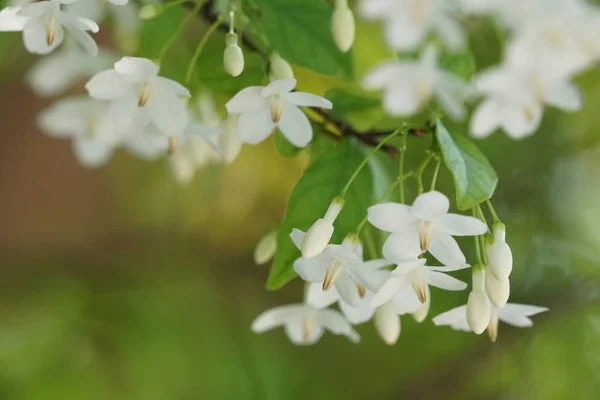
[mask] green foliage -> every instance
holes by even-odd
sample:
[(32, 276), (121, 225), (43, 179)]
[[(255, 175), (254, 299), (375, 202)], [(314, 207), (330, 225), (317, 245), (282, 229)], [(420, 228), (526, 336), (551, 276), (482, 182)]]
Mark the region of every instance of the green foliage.
[(296, 156), (300, 153), (302, 149), (296, 147), (287, 140), (279, 130), (277, 130), (275, 136), (275, 146), (279, 154), (284, 157), (288, 158), (292, 158)]
[(148, 58), (153, 60), (158, 58), (162, 49), (182, 22), (185, 16), (185, 10), (180, 7), (172, 7), (160, 15), (154, 18), (146, 20), (141, 20), (139, 31), (140, 41), (137, 56)]
[(342, 53), (335, 45), (330, 30), (332, 7), (329, 2), (320, 0), (253, 0), (252, 4), (245, 6), (252, 25), (262, 37), (267, 37), (272, 50), (276, 50), (284, 59), (291, 63), (308, 68), (320, 73), (340, 77), (349, 78), (353, 77), (353, 59), (352, 52)]
[[(277, 250), (267, 283), (267, 289), (274, 290), (280, 288), (296, 276), (293, 267), (293, 263), (301, 254), (291, 240), (289, 236), (294, 227), (305, 231), (319, 218), (323, 216), (332, 199), (338, 194), (360, 163), (364, 160), (365, 154), (359, 145), (354, 140), (344, 140), (336, 147), (323, 155), (306, 170), (291, 194), (286, 213), (277, 233)], [(346, 195), (344, 208), (335, 222), (335, 231), (331, 243), (340, 243), (347, 234), (354, 230), (365, 214), (365, 210), (372, 202), (373, 181), (371, 171), (365, 167), (358, 176)]]
[(470, 80), (474, 75), (476, 71), (476, 62), (473, 53), (468, 49), (458, 53), (444, 53), (440, 59), (440, 66), (446, 70), (465, 80)]
[(445, 164), (453, 176), (456, 190), (457, 207), (462, 210), (469, 209), (490, 198), (493, 194), (498, 182), (498, 176), (486, 157), (472, 141), (466, 137), (461, 135), (451, 135), (439, 119), (436, 124), (436, 136), (438, 145), (441, 150)]

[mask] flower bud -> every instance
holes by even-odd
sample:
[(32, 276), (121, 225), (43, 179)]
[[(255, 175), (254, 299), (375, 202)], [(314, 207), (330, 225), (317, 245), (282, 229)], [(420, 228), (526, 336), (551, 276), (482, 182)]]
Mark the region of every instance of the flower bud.
[(234, 33), (228, 33), (225, 38), (226, 46), (224, 53), (223, 60), (225, 70), (232, 76), (235, 77), (239, 76), (242, 72), (244, 68), (244, 58), (243, 53), (241, 49), (238, 45), (238, 36)]
[(301, 244), (301, 252), (303, 257), (310, 258), (320, 254), (325, 249), (331, 238), (334, 230), (333, 223), (343, 208), (344, 200), (340, 198), (335, 198), (330, 205), (324, 217), (317, 220), (306, 233)]
[(223, 124), (223, 133), (220, 137), (220, 146), (223, 153), (223, 159), (226, 165), (232, 163), (241, 151), (242, 143), (238, 137), (237, 128), (237, 124), (238, 114), (228, 114)]
[(143, 6), (142, 6), (138, 14), (140, 19), (145, 20), (153, 19), (154, 18), (160, 15), (164, 12), (164, 8), (163, 4), (147, 4)]
[(273, 230), (261, 238), (257, 244), (255, 248), (254, 255), (254, 260), (256, 264), (260, 265), (265, 263), (269, 261), (274, 255), (276, 251), (277, 247), (276, 237), (277, 231)]
[(488, 266), (485, 278), (485, 282), (486, 290), (488, 297), (494, 306), (498, 308), (502, 308), (507, 303), (510, 293), (510, 283), (509, 279), (503, 280), (498, 280), (494, 274), (489, 272), (490, 268)]
[(472, 282), (472, 290), (469, 296), (467, 306), (467, 321), (469, 326), (473, 332), (479, 335), (487, 328), (490, 318), (490, 303), (485, 291), (485, 271), (481, 264), (477, 264), (473, 267)]
[(294, 79), (294, 74), (290, 64), (277, 53), (273, 53), (270, 57), (270, 75), (269, 73), (270, 80), (285, 79)]
[(355, 36), (355, 23), (353, 14), (349, 7), (348, 8), (347, 0), (336, 0), (335, 8), (333, 12), (331, 30), (336, 46), (343, 52), (347, 52), (352, 46)]
[(357, 234), (353, 233), (351, 233), (346, 236), (342, 242), (342, 246), (345, 246), (351, 249), (355, 254), (359, 254), (362, 260), (363, 249), (362, 244)]
[(490, 267), (493, 274), (500, 280), (507, 280), (512, 271), (513, 263), (513, 259), (511, 249), (505, 241), (505, 232), (504, 225), (500, 224), (496, 224), (494, 227), (494, 240), (492, 244), (487, 247), (488, 266)]
[(379, 335), (386, 344), (391, 345), (395, 344), (400, 334), (401, 328), (401, 324), (400, 317), (395, 312), (391, 303), (392, 302), (387, 302), (377, 308), (374, 318), (375, 327)]

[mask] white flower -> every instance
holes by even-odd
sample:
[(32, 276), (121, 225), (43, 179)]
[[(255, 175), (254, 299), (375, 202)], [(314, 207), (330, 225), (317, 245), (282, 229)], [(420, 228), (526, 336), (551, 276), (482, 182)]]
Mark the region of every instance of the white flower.
[(58, 138), (71, 138), (75, 155), (82, 165), (89, 167), (96, 167), (106, 164), (119, 142), (119, 138), (114, 133), (106, 104), (102, 102), (83, 96), (63, 98), (43, 111), (38, 118), (39, 128), (51, 136)]
[(316, 256), (322, 252), (328, 244), (333, 234), (334, 230), (333, 223), (341, 211), (344, 205), (344, 201), (342, 198), (336, 197), (330, 204), (323, 218), (319, 218), (309, 229), (304, 236), (300, 247), (303, 257), (308, 258)]
[(98, 26), (94, 21), (76, 16), (61, 10), (61, 4), (69, 4), (76, 0), (52, 0), (50, 1), (42, 1), (31, 4), (3, 9), (0, 13), (0, 31), (23, 31), (23, 38), (26, 49), (30, 52), (36, 54), (48, 54), (61, 44), (64, 39), (66, 29), (75, 40), (91, 55), (97, 55), (97, 44), (87, 32), (90, 31), (94, 33), (98, 32)]
[[(548, 310), (548, 308), (529, 305), (507, 303), (503, 308), (499, 309), (490, 304), (491, 309), (490, 314), (490, 319), (488, 327), (488, 333), (493, 342), (496, 340), (498, 332), (498, 320), (502, 321), (510, 325), (523, 328), (532, 326), (533, 322), (529, 317)], [(432, 320), (436, 326), (442, 326), (447, 325), (455, 330), (471, 332), (471, 328), (467, 322), (467, 306), (463, 305), (438, 315)]]
[(336, 289), (335, 285), (326, 291), (323, 291), (321, 283), (310, 283), (307, 290), (306, 302), (319, 309), (328, 307), (338, 302), (341, 310), (344, 315), (349, 322), (354, 325), (363, 323), (368, 321), (373, 317), (375, 310), (370, 306), (370, 302), (373, 296), (373, 292), (367, 289), (363, 297), (354, 306), (344, 301)]
[(503, 225), (499, 224), (498, 226), (494, 225), (494, 234), (493, 243), (487, 247), (488, 266), (497, 279), (502, 280), (507, 280), (512, 272), (513, 264), (513, 259), (511, 250), (505, 240), (505, 229)]
[(234, 33), (228, 33), (225, 38), (226, 47), (224, 51), (223, 58), (223, 63), (224, 67), (228, 74), (234, 77), (239, 76), (242, 72), (244, 68), (244, 58), (243, 53), (241, 49), (238, 44), (238, 36)]
[(452, 266), (460, 266), (466, 263), (465, 257), (455, 240), (452, 236), (471, 236), (484, 234), (487, 230), (487, 226), (477, 218), (449, 213), (449, 199), (443, 194), (436, 191), (430, 191), (418, 196), (412, 206), (395, 203), (387, 203), (375, 205), (368, 209), (368, 219), (376, 228), (392, 233), (388, 238), (384, 246), (384, 256), (395, 260), (403, 257), (397, 254), (397, 249), (419, 247), (423, 252), (428, 250), (442, 264)]
[(422, 41), (426, 38), (428, 33), (433, 31), (450, 49), (456, 50), (465, 44), (465, 35), (460, 25), (453, 16), (453, 2), (445, 0), (364, 0), (360, 4), (360, 12), (363, 17), (369, 19), (382, 19), (385, 24), (384, 37), (389, 46), (400, 51), (411, 51), (417, 48)]
[(347, 52), (352, 46), (355, 36), (355, 23), (353, 14), (349, 7), (348, 8), (347, 0), (335, 0), (335, 6), (332, 17), (331, 29), (333, 37), (337, 47), (343, 52)]
[(510, 296), (510, 283), (509, 279), (501, 280), (496, 277), (489, 266), (486, 268), (485, 279), (485, 286), (487, 295), (493, 305), (498, 308), (502, 308), (507, 302)]
[[(328, 245), (323, 252), (313, 258), (299, 258), (294, 263), (293, 268), (305, 281), (313, 283), (320, 283), (324, 291), (329, 290), (334, 285), (341, 299), (352, 306), (358, 306), (360, 299), (366, 292), (366, 287), (376, 287), (384, 281), (386, 272), (379, 270), (382, 266), (389, 265), (389, 261), (381, 259), (364, 262), (362, 256), (362, 246), (354, 238), (344, 239), (342, 245)], [(305, 234), (295, 228), (290, 235), (295, 245), (300, 248), (303, 238)]]
[(101, 100), (113, 101), (112, 110), (115, 129), (119, 134), (125, 135), (133, 131), (143, 130), (147, 125), (152, 124), (164, 135), (170, 137), (181, 136), (185, 130), (188, 120), (185, 102), (181, 97), (190, 97), (189, 91), (178, 83), (172, 80), (158, 76), (158, 66), (148, 59), (129, 57), (124, 57), (114, 64), (114, 69), (103, 71), (96, 75), (85, 85), (91, 97)]
[(517, 70), (503, 67), (489, 69), (479, 75), (475, 82), (477, 90), (486, 97), (474, 112), (471, 122), (471, 132), (474, 137), (481, 138), (488, 137), (496, 128), (503, 128), (510, 137), (517, 139), (533, 134), (539, 126), (542, 119), (544, 104), (548, 104), (567, 111), (576, 111), (582, 107), (582, 95), (578, 88), (572, 83), (566, 80), (557, 80), (535, 70)]
[(437, 51), (433, 46), (429, 46), (418, 61), (401, 61), (397, 60), (385, 62), (377, 66), (367, 73), (363, 80), (363, 85), (366, 89), (373, 90), (383, 89), (383, 106), (388, 114), (400, 116), (409, 116), (415, 114), (426, 105), (433, 96), (453, 119), (461, 119), (467, 114), (463, 103), (470, 94), (469, 86), (458, 77), (437, 66)]
[(349, 322), (337, 311), (329, 309), (319, 309), (307, 304), (293, 304), (284, 306), (277, 307), (260, 314), (253, 322), (251, 328), (255, 333), (261, 333), (276, 327), (283, 325), (291, 342), (297, 345), (311, 345), (317, 342), (326, 330), (338, 335), (343, 335), (350, 339), (352, 342), (357, 343), (360, 339), (358, 333), (354, 330)]
[(292, 68), (289, 63), (278, 54), (279, 53), (274, 52), (269, 56), (270, 64), (269, 77), (271, 81), (279, 79), (294, 79), (294, 74)]
[(256, 264), (260, 265), (265, 263), (272, 259), (276, 252), (277, 248), (277, 229), (269, 232), (260, 239), (255, 248), (254, 253), (254, 260)]
[(224, 133), (220, 135), (219, 146), (222, 152), (223, 160), (225, 164), (230, 164), (236, 159), (240, 152), (242, 147), (242, 143), (239, 138), (237, 130), (237, 124), (238, 116), (230, 113), (224, 120), (219, 123)]
[(240, 114), (238, 121), (238, 134), (241, 142), (251, 144), (257, 144), (263, 141), (278, 127), (282, 134), (296, 147), (304, 147), (312, 140), (312, 128), (307, 117), (299, 107), (303, 106), (308, 107), (332, 108), (331, 102), (319, 96), (302, 92), (292, 92), (296, 84), (296, 79), (281, 79), (272, 81), (267, 87), (254, 86), (244, 89), (235, 95), (226, 105), (227, 111), (233, 114)]
[(38, 60), (27, 73), (26, 78), (27, 83), (38, 96), (55, 96), (64, 92), (80, 80), (86, 79), (110, 66), (117, 59), (114, 55), (108, 51), (100, 51), (97, 56), (93, 58), (79, 50), (76, 46), (68, 45), (73, 42), (68, 42), (61, 49), (54, 53)]

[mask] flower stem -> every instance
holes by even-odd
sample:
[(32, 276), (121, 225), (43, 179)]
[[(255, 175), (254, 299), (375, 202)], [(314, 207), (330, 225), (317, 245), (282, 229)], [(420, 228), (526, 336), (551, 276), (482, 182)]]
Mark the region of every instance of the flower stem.
[(436, 163), (432, 179), (431, 184), (430, 190), (433, 191), (435, 188), (438, 175), (440, 169), (441, 161), (441, 157), (437, 156), (439, 157), (436, 157)]
[[(158, 58), (160, 64), (168, 51), (177, 39), (182, 33), (185, 28), (200, 10), (204, 4), (204, 0), (197, 0), (195, 7), (189, 12), (169, 39), (162, 48), (160, 52)], [(166, 5), (171, 6), (174, 4), (172, 3)], [(179, 2), (175, 2), (175, 4), (179, 4)]]
[(224, 15), (220, 15), (212, 24), (202, 38), (198, 44), (196, 48), (187, 70), (185, 78), (185, 82), (184, 86), (188, 87), (191, 81), (192, 76), (194, 68), (208, 40), (217, 29), (221, 23), (224, 19)]
[(391, 134), (380, 141), (377, 145), (367, 156), (361, 163), (354, 172), (346, 184), (341, 191), (339, 197), (344, 198), (351, 185), (361, 171), (368, 162), (373, 155), (377, 153), (385, 144), (387, 142), (398, 135), (398, 134), (402, 132), (402, 129), (398, 129)]
[[(481, 245), (479, 236), (475, 236), (474, 239), (475, 246), (476, 258), (478, 264), (483, 264), (482, 260), (481, 249)], [(476, 208), (472, 208), (472, 213), (475, 218), (477, 218), (477, 213)]]
[(433, 157), (432, 153), (429, 153), (423, 161), (419, 165), (415, 171), (415, 175), (417, 182), (417, 191), (420, 195), (423, 191), (423, 181), (422, 176), (424, 171)]
[(486, 203), (490, 212), (492, 215), (493, 219), (493, 223), (499, 223), (501, 222), (490, 200), (486, 200)]
[[(398, 176), (399, 178), (404, 176), (404, 166), (405, 154), (407, 147), (408, 131), (403, 134), (402, 144), (400, 149), (399, 166), (399, 172)], [(399, 184), (399, 195), (400, 203), (404, 204), (405, 199), (404, 192), (404, 179), (399, 179), (400, 183)]]

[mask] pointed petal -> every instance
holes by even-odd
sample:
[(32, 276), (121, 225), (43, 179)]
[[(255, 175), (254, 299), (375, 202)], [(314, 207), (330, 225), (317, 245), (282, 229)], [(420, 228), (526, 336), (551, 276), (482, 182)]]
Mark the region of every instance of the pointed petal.
[(290, 237), (295, 245), (300, 251), (301, 248), (301, 244), (306, 233), (302, 231), (294, 228), (291, 233)]
[(352, 306), (347, 303), (343, 301), (340, 301), (340, 308), (342, 312), (348, 321), (352, 324), (360, 324), (366, 322), (372, 318), (375, 311), (370, 305), (370, 303), (373, 297), (373, 293), (368, 291), (364, 298), (362, 298), (357, 306)]
[(320, 96), (315, 95), (310, 93), (300, 92), (292, 92), (285, 95), (285, 102), (298, 106), (309, 107), (315, 107), (328, 109), (332, 109), (332, 103), (328, 100)]
[(392, 261), (397, 264), (412, 261), (418, 257), (421, 253), (419, 242), (419, 236), (415, 229), (414, 231), (407, 233), (392, 233), (387, 239), (383, 247), (383, 256), (387, 259)]
[(556, 84), (547, 89), (545, 93), (545, 103), (566, 111), (576, 111), (582, 108), (583, 104), (583, 94), (577, 86), (571, 82), (565, 81)]
[(348, 321), (338, 312), (334, 310), (328, 309), (324, 309), (319, 312), (318, 321), (321, 324), (328, 330), (334, 334), (339, 335), (343, 335), (349, 338), (352, 342), (357, 343), (360, 339), (360, 337), (356, 331), (352, 327)]
[(319, 309), (328, 307), (333, 304), (339, 300), (339, 296), (334, 286), (326, 291), (322, 290), (322, 283), (313, 283), (309, 284), (306, 296), (306, 303), (314, 307)]
[(17, 15), (21, 17), (27, 17), (31, 18), (40, 17), (46, 13), (51, 12), (54, 7), (55, 11), (58, 7), (58, 6), (49, 1), (42, 1), (30, 4), (20, 7), (15, 7), (20, 9), (17, 10)]
[(444, 232), (453, 236), (472, 236), (485, 234), (488, 230), (487, 225), (477, 218), (456, 214), (444, 214), (435, 218), (435, 227), (443, 232)]
[[(162, 77), (158, 76), (152, 79), (156, 85), (158, 85), (165, 90), (170, 90), (174, 92), (178, 96), (191, 97), (191, 94), (187, 88), (179, 83), (171, 79), (169, 79)], [(203, 122), (207, 122), (204, 119)]]
[(77, 97), (61, 99), (41, 112), (38, 117), (38, 125), (40, 129), (49, 135), (55, 137), (74, 137), (84, 134), (87, 126), (85, 117), (86, 113), (86, 108), (88, 103), (85, 98)]
[(22, 31), (29, 20), (28, 17), (17, 15), (21, 7), (6, 7), (0, 11), (0, 31)]
[(395, 81), (386, 88), (384, 90), (382, 98), (384, 108), (387, 113), (394, 116), (407, 116), (415, 114), (429, 98), (429, 92), (426, 98), (420, 98), (416, 90), (413, 79), (410, 80)]
[(427, 32), (427, 26), (425, 21), (421, 22), (407, 20), (403, 18), (399, 20), (394, 18), (387, 21), (384, 27), (384, 37), (386, 41), (391, 47), (400, 51), (412, 51), (423, 39)]
[(490, 98), (482, 102), (475, 111), (471, 119), (470, 126), (470, 130), (473, 137), (482, 139), (490, 135), (499, 127), (500, 123), (501, 110), (499, 103), (492, 98)]
[(368, 72), (363, 79), (362, 84), (365, 89), (370, 90), (378, 90), (388, 86), (390, 83), (395, 81), (397, 77), (402, 75), (403, 69), (400, 63), (396, 61), (390, 61), (379, 64)]
[(542, 312), (548, 311), (548, 308), (544, 307), (529, 305), (511, 303), (507, 303), (500, 311), (500, 314), (507, 314), (528, 316), (532, 316)]
[(427, 270), (426, 275), (426, 279), (428, 284), (432, 286), (451, 291), (459, 291), (468, 288), (466, 283), (444, 273), (430, 270)]
[(188, 123), (188, 115), (184, 101), (172, 92), (165, 91), (155, 87), (154, 92), (150, 97), (145, 107), (150, 117), (150, 121), (166, 136), (171, 137), (183, 135)]
[[(404, 284), (396, 293), (391, 300), (394, 310), (398, 315), (402, 315), (416, 312), (418, 310), (423, 306), (410, 282), (410, 280), (406, 279)], [(426, 287), (425, 295), (428, 300), (430, 293), (428, 287)]]
[(325, 274), (329, 263), (331, 261), (331, 257), (327, 253), (323, 253), (311, 258), (300, 258), (295, 261), (293, 265), (294, 270), (299, 274), (301, 278), (308, 282), (318, 283), (322, 284), (325, 278)]
[(429, 244), (428, 251), (440, 262), (445, 265), (452, 266), (460, 266), (466, 264), (466, 259), (458, 244), (454, 238), (447, 234), (439, 232), (435, 232), (432, 236)]
[(158, 75), (159, 67), (149, 59), (136, 57), (128, 57), (126, 56), (117, 61), (114, 66), (117, 73), (130, 82), (145, 82)]
[(295, 146), (301, 148), (305, 147), (312, 140), (312, 128), (308, 119), (308, 118), (301, 109), (294, 105), (290, 104), (285, 104), (278, 125), (278, 127), (284, 136)]
[(280, 94), (287, 93), (292, 91), (296, 85), (296, 79), (277, 79), (279, 80), (274, 80), (269, 83), (269, 85), (261, 89), (260, 95), (265, 98), (273, 94)]
[(402, 289), (409, 286), (407, 285), (408, 280), (404, 277), (391, 277), (378, 291), (373, 298), (371, 302), (371, 307), (376, 308), (382, 305), (390, 300)]
[(447, 325), (451, 325), (459, 322), (464, 320), (466, 324), (466, 304), (461, 306), (457, 307), (446, 312), (440, 314), (433, 318), (433, 323), (437, 326)]
[(398, 264), (396, 268), (392, 271), (391, 275), (392, 277), (405, 276), (416, 269), (425, 265), (427, 259), (423, 258), (419, 258), (421, 259), (416, 259)]
[(102, 141), (94, 140), (84, 137), (79, 137), (74, 139), (72, 144), (74, 153), (78, 160), (84, 167), (95, 168), (104, 165), (108, 162), (114, 151), (115, 145), (110, 143), (103, 143)]
[(48, 45), (47, 40), (47, 34), (43, 24), (38, 18), (30, 21), (24, 26), (23, 35), (24, 45), (28, 51), (34, 54), (45, 54), (49, 53), (59, 46), (64, 39), (64, 31), (61, 25), (59, 26), (56, 31), (52, 44)]
[(98, 53), (98, 47), (96, 43), (92, 37), (88, 33), (83, 30), (78, 29), (70, 24), (66, 22), (64, 25), (71, 35), (83, 49), (86, 53), (93, 57), (95, 57)]
[(533, 326), (533, 321), (528, 317), (522, 315), (504, 314), (500, 313), (499, 318), (500, 320), (510, 325), (517, 327), (524, 328)]
[(385, 203), (372, 206), (368, 208), (368, 218), (369, 222), (379, 229), (388, 232), (409, 232), (415, 230), (415, 233), (418, 221), (410, 212), (410, 207), (403, 204), (393, 203)]
[(437, 191), (429, 191), (431, 192), (426, 192), (418, 196), (410, 209), (411, 214), (415, 217), (422, 220), (430, 220), (448, 212), (449, 206), (449, 200), (447, 196)]
[(538, 104), (534, 104), (530, 105), (512, 105), (503, 109), (502, 118), (502, 125), (508, 135), (514, 139), (519, 139), (530, 135), (534, 133), (540, 125), (543, 115), (543, 107)]
[(256, 333), (261, 333), (283, 324), (286, 319), (301, 311), (305, 306), (301, 304), (294, 304), (292, 305), (288, 305), (276, 307), (266, 311), (259, 315), (253, 322), (251, 326), (252, 331)]
[(243, 113), (239, 116), (237, 124), (239, 138), (242, 143), (253, 144), (257, 144), (262, 142), (272, 133), (276, 126), (272, 121), (269, 108), (262, 108), (257, 110)]
[(341, 299), (345, 302), (352, 306), (358, 306), (360, 299), (359, 293), (356, 286), (356, 282), (352, 279), (348, 273), (342, 272), (338, 278), (336, 279), (334, 284), (337, 291)]
[(131, 92), (133, 88), (128, 82), (124, 81), (114, 69), (110, 69), (99, 73), (95, 75), (87, 82), (85, 86), (90, 96), (99, 100), (106, 100), (113, 101), (121, 99), (127, 92)]
[(266, 99), (260, 95), (263, 87), (259, 86), (252, 86), (242, 90), (227, 102), (225, 106), (228, 112), (232, 114), (239, 114), (257, 111), (268, 106)]
[(321, 338), (324, 333), (324, 327), (317, 322), (309, 319), (304, 319), (298, 318), (287, 322), (284, 326), (287, 335), (291, 342), (297, 345), (306, 346), (316, 343)]

